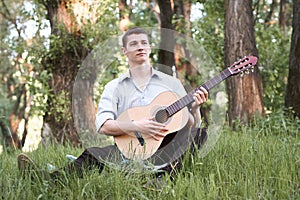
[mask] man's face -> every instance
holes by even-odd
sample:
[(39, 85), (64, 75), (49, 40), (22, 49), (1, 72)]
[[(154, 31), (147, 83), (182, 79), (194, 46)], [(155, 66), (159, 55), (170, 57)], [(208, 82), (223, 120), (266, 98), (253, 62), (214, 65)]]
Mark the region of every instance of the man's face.
[(128, 36), (127, 37), (127, 41), (126, 46), (122, 48), (123, 53), (127, 56), (129, 62), (138, 64), (142, 64), (142, 63), (147, 61), (148, 62), (150, 51), (151, 53), (151, 47), (149, 43), (147, 35), (143, 34), (133, 34)]

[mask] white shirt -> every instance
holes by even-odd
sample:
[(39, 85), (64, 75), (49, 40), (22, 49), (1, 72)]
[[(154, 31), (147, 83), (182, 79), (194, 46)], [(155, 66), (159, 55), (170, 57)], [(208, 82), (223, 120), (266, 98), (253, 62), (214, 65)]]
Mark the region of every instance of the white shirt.
[(186, 92), (182, 84), (178, 79), (156, 70), (152, 68), (152, 73), (151, 77), (143, 90), (138, 87), (130, 76), (129, 70), (124, 74), (117, 78), (111, 81), (106, 85), (104, 90), (101, 96), (98, 106), (98, 110), (95, 123), (97, 132), (103, 124), (109, 119), (117, 119), (120, 114), (126, 110), (133, 107), (140, 106), (144, 106), (150, 104), (154, 98), (161, 93), (167, 91), (175, 92), (181, 97), (185, 96)]

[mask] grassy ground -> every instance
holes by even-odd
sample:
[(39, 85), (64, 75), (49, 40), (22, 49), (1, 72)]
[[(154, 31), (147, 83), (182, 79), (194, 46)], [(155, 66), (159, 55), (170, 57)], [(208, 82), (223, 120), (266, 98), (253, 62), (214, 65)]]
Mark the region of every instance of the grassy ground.
[[(63, 183), (56, 183), (46, 180), (38, 180), (32, 181), (30, 176), (23, 177), (18, 173), (16, 157), (19, 152), (9, 153), (5, 152), (0, 155), (1, 162), (0, 167), (0, 196), (4, 199), (300, 199), (300, 128), (298, 122), (288, 121), (278, 115), (275, 120), (258, 121), (251, 127), (240, 127), (238, 131), (224, 130), (214, 149), (204, 159), (197, 156), (187, 156), (183, 168), (174, 182), (164, 177), (164, 186), (161, 192), (142, 188), (142, 184), (151, 178), (150, 175), (125, 173), (114, 169), (105, 169), (100, 175), (96, 170), (88, 173), (83, 178), (73, 177), (66, 177)], [(83, 150), (69, 147), (53, 146), (46, 149), (41, 147), (29, 155), (45, 170), (48, 163), (61, 167), (67, 164), (66, 154), (79, 155)]]

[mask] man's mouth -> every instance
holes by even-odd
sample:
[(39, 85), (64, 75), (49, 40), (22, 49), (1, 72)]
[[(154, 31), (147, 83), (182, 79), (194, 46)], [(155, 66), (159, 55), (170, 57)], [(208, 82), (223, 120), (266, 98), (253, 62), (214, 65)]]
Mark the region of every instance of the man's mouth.
[(137, 53), (136, 55), (139, 56), (143, 56), (147, 54), (145, 53)]

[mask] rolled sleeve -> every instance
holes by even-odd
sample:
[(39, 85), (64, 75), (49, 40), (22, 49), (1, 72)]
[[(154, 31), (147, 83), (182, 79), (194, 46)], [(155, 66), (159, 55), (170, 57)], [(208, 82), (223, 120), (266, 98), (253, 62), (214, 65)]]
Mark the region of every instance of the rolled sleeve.
[(115, 85), (115, 81), (111, 81), (113, 82), (108, 83), (105, 88), (101, 96), (98, 106), (98, 111), (96, 117), (95, 123), (97, 132), (99, 132), (99, 130), (105, 122), (109, 119), (116, 119), (117, 113), (117, 98), (115, 94), (115, 89), (116, 89)]

